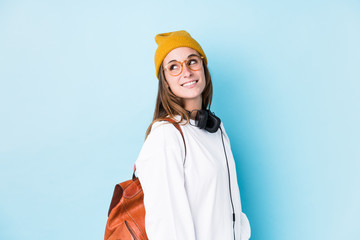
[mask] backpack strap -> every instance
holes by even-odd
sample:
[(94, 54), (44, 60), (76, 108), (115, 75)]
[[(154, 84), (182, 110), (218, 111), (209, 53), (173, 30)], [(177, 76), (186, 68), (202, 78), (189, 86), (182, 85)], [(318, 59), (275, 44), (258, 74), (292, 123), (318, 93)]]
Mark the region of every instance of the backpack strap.
[(180, 123), (178, 123), (174, 120), (170, 118), (168, 118), (165, 120), (173, 124), (177, 129), (180, 133), (182, 137), (184, 143), (185, 153), (185, 159), (186, 157), (186, 151), (187, 153), (185, 139), (183, 133), (179, 124)]
[[(182, 137), (184, 144), (185, 151), (185, 155), (184, 164), (185, 164), (187, 149), (186, 151), (186, 145), (184, 136), (180, 126), (175, 120), (170, 118), (166, 118), (165, 121), (167, 121), (173, 124), (180, 133)], [(135, 173), (136, 169), (136, 165), (134, 163), (134, 167), (132, 179), (135, 180), (136, 178)]]

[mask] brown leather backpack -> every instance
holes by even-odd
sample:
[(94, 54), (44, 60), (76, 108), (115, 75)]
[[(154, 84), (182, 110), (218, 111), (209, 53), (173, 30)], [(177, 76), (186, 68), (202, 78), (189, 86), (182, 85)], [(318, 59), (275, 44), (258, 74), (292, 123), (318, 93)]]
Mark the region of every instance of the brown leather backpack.
[[(148, 240), (145, 228), (145, 209), (143, 201), (144, 196), (139, 179), (135, 175), (136, 167), (135, 164), (132, 179), (126, 181), (118, 184), (115, 187), (108, 213), (108, 218), (106, 226), (104, 240)], [(165, 119), (172, 123), (181, 133), (185, 145), (184, 137), (180, 127), (173, 119)], [(185, 146), (185, 152), (186, 150), (186, 144)]]

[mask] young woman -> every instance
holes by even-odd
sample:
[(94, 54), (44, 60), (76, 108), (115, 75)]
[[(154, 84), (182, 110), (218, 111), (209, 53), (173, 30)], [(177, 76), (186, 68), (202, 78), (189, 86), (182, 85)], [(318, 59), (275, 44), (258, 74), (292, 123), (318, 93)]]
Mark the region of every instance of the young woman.
[[(235, 165), (228, 137), (220, 120), (209, 111), (212, 98), (212, 84), (205, 53), (197, 41), (192, 38), (185, 30), (155, 35), (155, 39), (158, 45), (155, 55), (156, 74), (159, 80), (157, 100), (153, 120), (146, 133), (146, 139), (136, 162), (136, 171), (144, 192), (145, 224), (147, 236), (151, 240), (246, 240), (250, 238), (250, 226), (246, 215), (242, 212)], [(184, 137), (175, 126), (164, 119), (170, 118), (179, 123)]]

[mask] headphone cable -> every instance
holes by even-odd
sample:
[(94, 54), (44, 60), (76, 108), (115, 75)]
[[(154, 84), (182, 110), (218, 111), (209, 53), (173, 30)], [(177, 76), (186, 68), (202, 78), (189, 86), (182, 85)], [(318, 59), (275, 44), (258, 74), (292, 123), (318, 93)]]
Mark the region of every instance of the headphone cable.
[(230, 174), (228, 162), (227, 156), (225, 148), (225, 146), (223, 138), (223, 132), (221, 126), (218, 128), (220, 128), (222, 141), (224, 151), (226, 159), (228, 174), (229, 187), (230, 197), (232, 207), (233, 215), (232, 213), (233, 217), (233, 226), (234, 240), (235, 240), (235, 218), (234, 207), (232, 198), (231, 187)]

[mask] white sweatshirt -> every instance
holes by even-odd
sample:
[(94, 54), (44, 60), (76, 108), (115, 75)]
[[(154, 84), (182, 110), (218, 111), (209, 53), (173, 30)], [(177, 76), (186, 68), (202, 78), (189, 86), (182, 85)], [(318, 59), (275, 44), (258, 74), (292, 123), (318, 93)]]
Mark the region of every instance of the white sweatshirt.
[[(183, 140), (180, 133), (171, 123), (163, 122), (158, 122), (153, 125), (151, 132), (147, 138), (136, 161), (136, 170), (144, 192), (145, 220), (145, 227), (149, 240), (234, 240), (232, 212), (230, 197), (227, 165), (222, 142), (220, 129), (214, 133), (210, 133), (190, 124), (180, 125), (183, 132), (186, 144), (186, 160)], [(250, 226), (246, 215), (242, 212), (234, 159), (232, 154), (228, 137), (221, 123), (224, 134), (224, 141), (230, 170), (231, 190), (235, 212), (235, 232), (236, 240), (248, 240), (250, 236)]]

